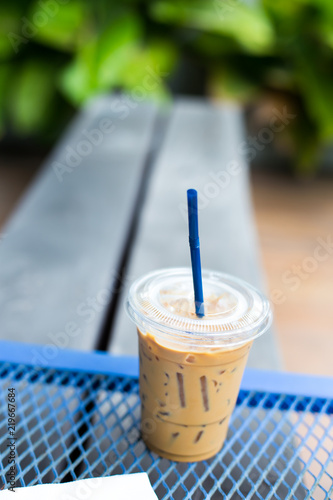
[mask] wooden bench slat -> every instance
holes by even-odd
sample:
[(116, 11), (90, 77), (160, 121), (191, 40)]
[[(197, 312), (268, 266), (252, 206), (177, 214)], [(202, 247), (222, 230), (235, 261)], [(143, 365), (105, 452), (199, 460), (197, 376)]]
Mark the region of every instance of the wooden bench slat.
[[(263, 280), (258, 258), (258, 248), (251, 203), (247, 163), (238, 148), (244, 139), (241, 110), (234, 106), (215, 107), (201, 100), (179, 100), (174, 107), (166, 138), (157, 158), (144, 205), (127, 273), (127, 281), (124, 293), (124, 299), (130, 282), (145, 273), (162, 267), (190, 265), (186, 207), (186, 189), (195, 187), (199, 193), (199, 208), (202, 267), (228, 272), (246, 280), (259, 288), (263, 289)], [(109, 349), (112, 353), (137, 354), (137, 345), (135, 328), (128, 318), (123, 308), (119, 308), (113, 328)], [(256, 341), (251, 353), (250, 365), (265, 368), (278, 368), (280, 364), (275, 341), (271, 331)], [(235, 172), (235, 164), (230, 162), (236, 162), (239, 167)]]
[[(134, 107), (121, 106), (118, 97), (103, 97), (95, 100), (79, 114), (44, 167), (39, 177), (29, 190), (4, 231), (5, 237), (0, 245), (0, 318), (1, 338), (47, 344), (54, 344), (83, 349), (91, 349), (96, 347), (97, 336), (102, 324), (108, 299), (121, 262), (145, 165), (145, 159), (149, 151), (156, 113), (156, 106), (152, 104), (140, 105), (133, 103)], [(68, 167), (67, 148), (79, 149), (79, 160), (71, 172), (65, 172), (60, 183), (54, 169), (59, 167), (58, 162)], [(88, 139), (86, 134), (96, 128), (101, 129), (104, 118), (111, 119), (113, 130), (103, 132), (102, 141), (98, 133)]]

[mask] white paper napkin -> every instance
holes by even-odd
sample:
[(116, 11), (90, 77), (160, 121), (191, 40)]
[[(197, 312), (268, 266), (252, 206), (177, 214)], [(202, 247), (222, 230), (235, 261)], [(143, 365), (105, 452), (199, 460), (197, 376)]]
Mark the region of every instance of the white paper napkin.
[(97, 500), (158, 500), (152, 488), (147, 473), (136, 473), (111, 476), (100, 478), (84, 479), (68, 483), (39, 485), (28, 487), (15, 488), (15, 498), (12, 491), (4, 490), (0, 493), (0, 500), (10, 499), (35, 500)]

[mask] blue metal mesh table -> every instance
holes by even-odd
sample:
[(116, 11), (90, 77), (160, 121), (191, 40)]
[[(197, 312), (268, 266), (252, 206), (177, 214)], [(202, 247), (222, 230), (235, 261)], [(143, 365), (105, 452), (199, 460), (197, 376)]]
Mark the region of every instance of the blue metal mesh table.
[(2, 342), (0, 346), (1, 421), (0, 436), (1, 469), (0, 488), (8, 488), (8, 388), (15, 388), (16, 421), (15, 426), (16, 486), (25, 486), (39, 483), (71, 481), (80, 478), (144, 471), (148, 472), (152, 486), (160, 499), (269, 499), (333, 499), (333, 385), (331, 379), (252, 371), (246, 371), (226, 442), (221, 452), (212, 459), (191, 464), (171, 462), (150, 452), (141, 440), (139, 423), (140, 415), (136, 359), (111, 357), (102, 353), (77, 353), (58, 349), (50, 357), (42, 347)]

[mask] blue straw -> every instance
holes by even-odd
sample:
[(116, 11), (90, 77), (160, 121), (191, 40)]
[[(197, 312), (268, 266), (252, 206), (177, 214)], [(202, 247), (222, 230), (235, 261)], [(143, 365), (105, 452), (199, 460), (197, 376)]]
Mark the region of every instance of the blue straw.
[(189, 242), (190, 246), (192, 270), (195, 302), (196, 315), (199, 317), (204, 317), (204, 302), (203, 295), (202, 274), (201, 270), (200, 247), (198, 227), (198, 214), (197, 191), (194, 189), (189, 189), (187, 192), (188, 209), (189, 227)]

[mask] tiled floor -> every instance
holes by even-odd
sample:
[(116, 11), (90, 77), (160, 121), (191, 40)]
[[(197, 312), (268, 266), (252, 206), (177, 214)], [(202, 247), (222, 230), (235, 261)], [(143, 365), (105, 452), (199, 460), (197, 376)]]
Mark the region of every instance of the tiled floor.
[[(319, 179), (307, 184), (301, 184), (289, 178), (270, 173), (256, 173), (252, 175), (253, 196), (261, 250), (270, 296), (274, 306), (276, 328), (280, 341), (286, 370), (318, 374), (333, 375), (333, 247), (331, 255), (321, 244), (321, 249), (315, 250), (320, 246), (318, 238), (325, 242), (331, 235), (333, 243), (333, 178)], [(29, 163), (15, 162), (9, 166), (0, 161), (0, 230), (37, 170), (40, 159), (31, 159)], [(7, 235), (0, 232), (0, 238)]]

